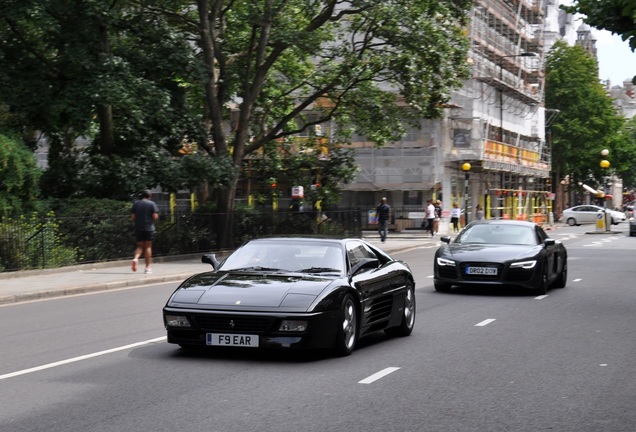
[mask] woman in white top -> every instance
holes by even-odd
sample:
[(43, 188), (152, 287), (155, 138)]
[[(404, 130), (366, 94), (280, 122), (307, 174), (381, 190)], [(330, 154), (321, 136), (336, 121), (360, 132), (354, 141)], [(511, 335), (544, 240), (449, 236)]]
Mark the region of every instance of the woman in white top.
[(459, 207), (459, 203), (455, 202), (452, 209), (450, 214), (451, 220), (452, 228), (455, 233), (459, 232), (459, 219), (461, 214), (461, 210)]

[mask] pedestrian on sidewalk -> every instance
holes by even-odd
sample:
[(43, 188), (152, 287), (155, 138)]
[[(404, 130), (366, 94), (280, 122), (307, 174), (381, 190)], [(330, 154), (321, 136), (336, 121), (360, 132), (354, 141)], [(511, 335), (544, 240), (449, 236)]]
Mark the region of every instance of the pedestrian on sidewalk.
[(431, 237), (434, 237), (435, 233), (434, 229), (435, 211), (435, 207), (432, 199), (428, 199), (427, 202), (426, 213), (426, 217), (428, 224), (428, 228), (431, 234)]
[(460, 232), (459, 231), (459, 221), (461, 214), (461, 210), (459, 206), (459, 203), (455, 202), (452, 209), (450, 214), (452, 227), (454, 233)]
[(152, 251), (152, 240), (155, 229), (154, 221), (158, 220), (159, 216), (159, 210), (157, 204), (151, 200), (151, 191), (145, 190), (141, 195), (141, 199), (134, 202), (131, 211), (131, 219), (134, 223), (136, 240), (137, 244), (132, 263), (132, 270), (137, 271), (138, 260), (143, 253), (145, 264), (145, 274), (152, 273), (151, 267)]
[(480, 220), (484, 219), (484, 211), (480, 204), (477, 204), (475, 214), (475, 220)]
[(434, 223), (434, 230), (435, 234), (439, 234), (439, 228), (442, 215), (442, 204), (440, 200), (435, 200), (437, 201), (434, 201), (435, 214)]
[(380, 236), (381, 241), (383, 244), (386, 240), (388, 232), (388, 225), (390, 218), (391, 207), (387, 203), (387, 198), (382, 196), (381, 202), (376, 209), (376, 213), (378, 224), (378, 229)]

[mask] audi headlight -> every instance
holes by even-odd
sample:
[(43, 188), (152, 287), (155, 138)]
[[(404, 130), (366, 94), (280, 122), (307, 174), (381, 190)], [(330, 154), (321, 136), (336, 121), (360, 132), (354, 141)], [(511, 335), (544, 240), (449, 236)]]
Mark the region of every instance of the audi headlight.
[(511, 263), (510, 268), (532, 269), (536, 266), (537, 261), (536, 260), (532, 260), (530, 261), (526, 261)]
[(440, 266), (455, 266), (456, 263), (454, 261), (447, 259), (438, 257), (437, 260), (437, 264)]
[(165, 320), (166, 326), (173, 327), (191, 327), (191, 325), (189, 321), (186, 316), (176, 315), (165, 315)]
[(302, 332), (306, 331), (307, 327), (307, 321), (303, 320), (283, 320), (280, 325), (278, 331), (283, 332)]

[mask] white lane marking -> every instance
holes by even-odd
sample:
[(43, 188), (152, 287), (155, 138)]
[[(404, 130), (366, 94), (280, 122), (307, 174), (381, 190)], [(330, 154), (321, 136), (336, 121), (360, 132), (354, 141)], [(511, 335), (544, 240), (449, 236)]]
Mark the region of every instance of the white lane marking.
[(586, 244), (582, 246), (586, 247), (598, 247), (603, 246), (602, 242), (597, 241), (595, 242), (590, 243), (592, 244)]
[(497, 320), (495, 319), (487, 319), (475, 325), (476, 326), (485, 326)]
[(547, 295), (540, 295), (542, 296), (538, 296), (533, 299), (537, 300), (540, 300), (545, 298), (549, 296)]
[(582, 280), (581, 278), (576, 278), (578, 279), (574, 279), (573, 282), (578, 282)]
[(400, 369), (399, 367), (388, 367), (358, 382), (360, 384), (370, 384), (396, 371)]
[(149, 344), (166, 340), (166, 336), (152, 339), (127, 345), (111, 349), (93, 353), (60, 361), (39, 366), (2, 375), (0, 375), (0, 380), (2, 380), (14, 377), (52, 368), (101, 356)]

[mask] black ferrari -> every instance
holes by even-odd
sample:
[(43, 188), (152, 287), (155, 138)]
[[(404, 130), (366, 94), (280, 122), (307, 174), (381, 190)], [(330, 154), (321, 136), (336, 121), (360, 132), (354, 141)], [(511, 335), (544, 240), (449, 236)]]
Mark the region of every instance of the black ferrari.
[(450, 290), (452, 286), (471, 287), (496, 285), (517, 287), (530, 290), (539, 294), (545, 294), (549, 287), (562, 288), (566, 286), (567, 278), (567, 250), (560, 241), (550, 238), (540, 226), (529, 222), (505, 220), (474, 221), (464, 228), (454, 240), (449, 237), (442, 237), (441, 241), (445, 243), (436, 252), (434, 260), (434, 289), (443, 292)]
[(350, 355), (359, 338), (379, 330), (391, 335), (408, 336), (414, 328), (416, 311), (414, 278), (408, 266), (379, 249), (360, 239), (292, 238), (267, 238), (250, 240), (220, 263), (213, 254), (205, 254), (201, 260), (212, 265), (213, 270), (194, 275), (183, 282), (171, 296), (163, 310), (164, 323), (167, 330), (167, 341), (185, 347), (209, 347), (217, 350), (226, 347), (305, 349), (330, 349), (341, 355)]

